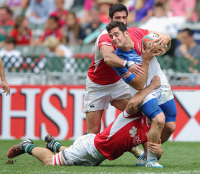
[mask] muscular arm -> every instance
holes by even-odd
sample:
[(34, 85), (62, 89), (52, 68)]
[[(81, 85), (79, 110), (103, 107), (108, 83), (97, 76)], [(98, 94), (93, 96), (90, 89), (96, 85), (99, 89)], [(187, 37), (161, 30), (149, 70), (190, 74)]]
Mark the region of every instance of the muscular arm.
[(115, 51), (113, 47), (105, 45), (103, 45), (102, 47), (101, 45), (100, 52), (102, 55), (104, 59), (104, 62), (110, 66), (113, 67), (124, 67), (124, 64), (125, 60), (121, 59), (115, 54), (114, 55), (114, 51)]
[(128, 113), (133, 114), (137, 113), (139, 110), (139, 104), (142, 103), (142, 102), (147, 95), (153, 91), (153, 90), (158, 88), (159, 86), (160, 88), (160, 78), (158, 76), (154, 76), (153, 80), (152, 78), (152, 84), (151, 82), (148, 86), (141, 90), (136, 93), (131, 99), (127, 105), (126, 109)]

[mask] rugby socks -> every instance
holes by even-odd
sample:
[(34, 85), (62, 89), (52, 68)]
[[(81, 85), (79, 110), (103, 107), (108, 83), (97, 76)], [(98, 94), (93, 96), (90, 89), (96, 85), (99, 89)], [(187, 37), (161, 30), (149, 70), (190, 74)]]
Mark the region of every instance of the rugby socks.
[(157, 160), (157, 158), (156, 154), (152, 153), (148, 148), (147, 161), (156, 160)]
[(38, 147), (36, 145), (28, 143), (24, 143), (22, 146), (22, 151), (31, 155), (33, 154), (31, 152), (34, 147)]
[(54, 140), (52, 140), (52, 141), (48, 143), (48, 149), (52, 151), (53, 152), (57, 152), (58, 153), (60, 148), (62, 145), (58, 142)]

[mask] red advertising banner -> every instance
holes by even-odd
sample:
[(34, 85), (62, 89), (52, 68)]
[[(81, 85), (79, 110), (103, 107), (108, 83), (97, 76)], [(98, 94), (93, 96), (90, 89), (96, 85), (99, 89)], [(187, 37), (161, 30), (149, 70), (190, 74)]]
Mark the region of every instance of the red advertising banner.
[[(0, 139), (23, 139), (27, 138), (36, 139), (43, 139), (46, 134), (51, 134), (57, 139), (75, 139), (82, 135), (87, 128), (86, 126), (85, 113), (83, 113), (83, 104), (84, 86), (68, 86), (64, 85), (62, 86), (11, 86), (11, 93), (9, 97), (4, 94), (0, 94)], [(190, 87), (186, 88), (176, 87), (172, 87), (178, 111), (177, 120), (177, 126), (176, 130), (170, 140), (181, 141), (200, 141), (200, 135), (197, 134), (200, 132), (200, 101), (199, 103), (200, 95), (200, 86), (198, 87)], [(120, 112), (113, 107), (110, 106), (108, 110), (105, 111), (102, 120), (102, 130), (114, 120)]]

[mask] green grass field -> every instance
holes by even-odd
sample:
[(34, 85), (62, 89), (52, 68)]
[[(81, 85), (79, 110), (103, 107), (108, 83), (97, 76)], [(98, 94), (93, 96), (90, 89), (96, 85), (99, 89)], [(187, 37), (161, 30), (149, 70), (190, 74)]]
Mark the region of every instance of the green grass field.
[[(164, 169), (159, 169), (140, 167), (136, 167), (134, 163), (135, 163), (135, 157), (129, 153), (126, 153), (122, 156), (116, 160), (112, 161), (105, 160), (101, 165), (93, 167), (72, 166), (68, 167), (64, 166), (45, 166), (39, 161), (35, 158), (27, 154), (17, 157), (13, 159), (14, 164), (7, 164), (8, 160), (6, 156), (8, 149), (15, 144), (19, 143), (21, 140), (7, 141), (0, 140), (0, 174), (4, 173), (9, 174), (17, 173), (28, 174), (35, 173), (48, 174), (73, 173), (77, 173), (86, 174), (93, 173), (97, 174), (99, 173), (104, 174), (119, 173), (117, 174), (125, 173), (148, 174), (159, 173), (166, 174), (170, 173), (171, 174), (191, 174), (196, 173), (194, 174), (200, 173), (200, 143), (196, 143), (166, 142), (163, 146), (164, 153), (159, 163), (164, 166)], [(61, 141), (62, 145), (69, 146), (74, 142), (72, 141)], [(44, 147), (45, 146), (43, 141), (33, 141), (38, 146)]]

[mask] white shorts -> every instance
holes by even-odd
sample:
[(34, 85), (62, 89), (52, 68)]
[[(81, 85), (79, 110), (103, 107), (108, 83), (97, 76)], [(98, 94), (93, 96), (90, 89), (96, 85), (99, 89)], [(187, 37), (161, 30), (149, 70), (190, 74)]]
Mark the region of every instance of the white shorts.
[(114, 100), (118, 100), (122, 99), (131, 98), (131, 95), (129, 89), (129, 85), (127, 84), (121, 79), (117, 82), (113, 84), (107, 85), (100, 85), (93, 82), (87, 76), (86, 83), (86, 88), (84, 98), (84, 112), (88, 112), (101, 110), (108, 109), (108, 105)]
[(64, 161), (65, 165), (70, 166), (70, 165), (89, 166), (94, 166), (99, 164), (106, 159), (96, 148), (94, 144), (94, 139), (96, 135), (94, 134), (88, 134), (78, 138), (70, 147), (62, 151), (62, 157)]
[[(174, 98), (173, 94), (170, 88), (166, 89), (159, 88), (153, 91), (145, 97), (143, 101), (140, 105), (140, 107), (150, 100), (154, 98), (157, 98), (158, 102), (158, 106), (159, 105), (163, 104), (170, 100)], [(138, 91), (132, 88), (130, 91), (131, 91), (132, 96)]]

